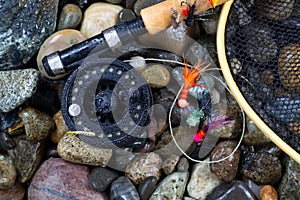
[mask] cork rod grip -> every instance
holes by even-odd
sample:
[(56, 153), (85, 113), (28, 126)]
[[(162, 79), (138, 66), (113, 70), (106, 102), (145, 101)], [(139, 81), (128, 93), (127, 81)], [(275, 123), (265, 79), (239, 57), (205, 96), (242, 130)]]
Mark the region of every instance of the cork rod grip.
[[(145, 26), (149, 33), (154, 34), (162, 30), (167, 28), (171, 25), (172, 15), (172, 8), (178, 12), (180, 14), (183, 8), (181, 5), (181, 2), (187, 2), (184, 0), (167, 0), (162, 2), (146, 8), (141, 10), (141, 16), (144, 22)], [(195, 13), (196, 14), (200, 12), (204, 11), (212, 7), (208, 0), (196, 0), (196, 6)], [(218, 0), (217, 5), (223, 4), (224, 3), (229, 0)], [(195, 1), (195, 0), (190, 0), (191, 6)]]

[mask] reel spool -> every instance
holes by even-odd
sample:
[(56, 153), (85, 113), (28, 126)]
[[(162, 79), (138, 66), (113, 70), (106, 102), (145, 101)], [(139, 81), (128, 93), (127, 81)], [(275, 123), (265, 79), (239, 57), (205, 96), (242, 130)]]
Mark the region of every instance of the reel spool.
[(135, 70), (132, 66), (117, 59), (100, 58), (91, 60), (87, 59), (81, 66), (72, 73), (65, 84), (62, 96), (62, 111), (66, 124), (71, 131), (81, 131), (93, 134), (90, 135), (78, 134), (80, 139), (94, 146), (102, 148), (110, 148), (114, 146), (123, 147), (135, 147), (143, 145), (146, 137), (145, 132), (143, 128), (150, 123), (150, 109), (153, 103), (152, 93), (149, 86), (139, 72)]

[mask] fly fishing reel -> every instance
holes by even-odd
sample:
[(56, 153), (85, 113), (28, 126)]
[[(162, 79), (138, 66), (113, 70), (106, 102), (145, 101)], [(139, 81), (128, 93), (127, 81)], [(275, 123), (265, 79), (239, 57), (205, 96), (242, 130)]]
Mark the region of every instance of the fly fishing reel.
[(130, 65), (118, 59), (99, 58), (95, 59), (86, 59), (81, 66), (72, 73), (68, 79), (65, 85), (62, 96), (62, 111), (66, 124), (70, 130), (82, 134), (77, 134), (80, 139), (94, 146), (104, 148), (110, 148), (114, 146), (123, 147), (135, 147), (143, 144), (146, 137), (145, 127), (150, 123), (150, 109), (153, 103), (152, 93), (149, 86), (139, 72)]

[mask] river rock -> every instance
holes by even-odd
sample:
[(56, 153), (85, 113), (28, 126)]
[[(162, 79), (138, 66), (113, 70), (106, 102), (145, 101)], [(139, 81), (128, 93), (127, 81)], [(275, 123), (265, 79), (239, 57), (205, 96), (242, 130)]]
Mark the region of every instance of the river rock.
[(300, 189), (299, 191), (300, 185), (300, 174), (299, 176), (300, 168), (300, 164), (290, 158), (286, 158), (284, 161), (285, 164), (286, 162), (286, 167), (282, 180), (279, 185), (278, 189), (278, 193), (279, 199), (298, 199), (300, 196)]
[(59, 51), (67, 48), (73, 45), (83, 41), (87, 39), (88, 38), (79, 31), (74, 29), (65, 29), (56, 32), (49, 36), (42, 44), (37, 56), (37, 63), (39, 70), (43, 75), (44, 76), (49, 79), (57, 79), (61, 78), (66, 75), (60, 75), (53, 77), (49, 76), (46, 72), (44, 68), (42, 63), (42, 59), (46, 56), (56, 51)]
[(0, 179), (1, 177), (0, 186), (0, 190), (12, 188), (15, 183), (16, 177), (17, 175), (15, 167), (11, 159), (6, 157), (7, 156), (1, 155), (0, 156)]
[(25, 69), (23, 70), (0, 71), (0, 97), (1, 95), (0, 104), (0, 111), (3, 112), (8, 112), (14, 109), (18, 106), (25, 102), (28, 99), (35, 93), (37, 87), (37, 83), (39, 79), (39, 73), (37, 70), (33, 69)]
[(12, 0), (10, 1), (1, 1), (0, 6), (0, 14), (1, 12), (0, 21), (0, 54), (1, 58), (0, 65), (1, 70), (17, 68), (27, 63), (37, 52), (43, 40), (55, 30), (58, 4), (59, 0), (52, 0), (46, 1), (34, 0), (26, 1)]
[(58, 30), (67, 29), (72, 29), (77, 27), (80, 23), (82, 19), (82, 12), (80, 8), (77, 5), (73, 4), (66, 4), (62, 9), (59, 19), (57, 27)]
[(118, 15), (118, 19), (119, 23), (122, 22), (126, 22), (134, 20), (136, 17), (135, 13), (132, 10), (128, 9), (123, 9)]
[(138, 191), (140, 195), (141, 200), (148, 200), (150, 196), (153, 192), (155, 189), (157, 181), (156, 177), (152, 176), (153, 177), (148, 177), (139, 183), (138, 187)]
[(39, 165), (41, 161), (44, 151), (44, 146), (45, 146), (43, 142), (35, 142), (27, 141), (23, 136), (15, 138), (14, 139), (17, 145), (15, 148), (8, 151), (10, 159), (11, 158), (12, 159), (15, 166), (18, 174), (17, 178), (19, 182), (23, 183), (29, 180), (32, 176)]
[(233, 181), (228, 183), (224, 183), (214, 188), (211, 192), (205, 199), (206, 200), (218, 200), (233, 199), (237, 198), (240, 200), (256, 200), (256, 198), (254, 194), (252, 192), (243, 182), (234, 180), (236, 181)]
[(279, 0), (271, 0), (273, 1), (267, 0), (264, 0), (256, 2), (256, 10), (259, 16), (261, 16), (271, 20), (278, 21), (284, 20), (291, 16), (293, 9), (295, 1), (296, 0), (285, 0), (287, 1)]
[(96, 191), (101, 192), (105, 191), (108, 186), (116, 179), (118, 178), (118, 174), (115, 172), (106, 168), (100, 167), (96, 167), (91, 171), (90, 178), (89, 177), (92, 186)]
[(185, 188), (189, 177), (189, 173), (187, 172), (174, 172), (163, 179), (151, 196), (149, 199), (150, 200), (165, 199), (182, 199), (184, 194)]
[(167, 175), (171, 174), (174, 170), (178, 161), (179, 161), (179, 156), (178, 156), (174, 154), (173, 153), (170, 157), (165, 160), (164, 159), (163, 165), (162, 167), (165, 174)]
[(246, 125), (247, 129), (243, 138), (243, 142), (248, 145), (250, 146), (253, 145), (261, 145), (266, 144), (271, 142), (271, 140), (265, 136), (263, 132), (256, 126), (252, 120), (247, 117), (246, 118)]
[(132, 153), (132, 148), (123, 148), (125, 149), (119, 148), (114, 148), (113, 150), (113, 154), (110, 160), (109, 161), (108, 166), (114, 169), (121, 171), (125, 171), (126, 167), (136, 158), (136, 154)]
[(58, 153), (62, 158), (70, 162), (74, 163), (90, 165), (97, 166), (105, 166), (108, 162), (110, 159), (112, 155), (112, 149), (101, 149), (88, 144), (84, 142), (74, 135), (72, 134), (65, 134), (60, 140), (57, 147)]
[(275, 189), (275, 188), (270, 185), (266, 185), (263, 187), (262, 188), (260, 192), (260, 199), (263, 200), (278, 200), (278, 195)]
[(220, 179), (224, 180), (226, 182), (232, 181), (235, 178), (238, 171), (240, 156), (240, 150), (235, 151), (235, 153), (231, 156), (229, 156), (237, 146), (237, 142), (228, 140), (229, 141), (223, 141), (217, 144), (217, 145), (212, 152), (210, 156), (211, 157), (211, 161), (216, 161), (224, 158), (228, 156), (230, 157), (220, 162), (212, 163), (211, 166), (211, 171), (216, 174), (216, 176)]
[(161, 88), (165, 86), (169, 83), (170, 79), (170, 74), (167, 68), (164, 66), (160, 64), (152, 64), (154, 65), (150, 65), (144, 68), (140, 71), (141, 74), (145, 79), (150, 86), (154, 88)]
[(88, 174), (89, 176), (89, 170), (87, 166), (75, 164), (70, 163), (60, 158), (51, 158), (42, 163), (42, 164), (37, 171), (34, 176), (32, 180), (28, 189), (28, 200), (45, 199), (90, 199), (105, 200), (107, 199), (103, 193), (97, 192), (92, 189), (89, 183)]
[(80, 30), (81, 32), (89, 38), (96, 35), (100, 33), (104, 30), (115, 25), (118, 21), (118, 16), (119, 12), (123, 9), (121, 6), (109, 4), (107, 3), (98, 2), (93, 4), (85, 11), (84, 16)]
[(138, 193), (135, 187), (131, 181), (126, 177), (122, 176), (123, 177), (120, 177), (112, 183), (110, 190), (110, 199), (113, 200), (135, 200), (140, 200), (139, 194)]
[(54, 123), (51, 117), (44, 113), (31, 107), (24, 109), (19, 113), (19, 116), (22, 120), (24, 124), (25, 128), (26, 136), (26, 140), (33, 141), (37, 141), (45, 139), (50, 133), (54, 126)]
[(268, 184), (273, 185), (278, 182), (281, 176), (281, 172), (282, 168), (280, 161), (278, 158), (266, 152), (261, 152), (257, 153), (251, 152), (243, 152), (241, 173), (255, 182), (255, 183), (260, 184)]
[(53, 117), (54, 123), (55, 121), (56, 128), (53, 132), (52, 130), (51, 136), (51, 140), (55, 143), (58, 143), (60, 139), (64, 136), (69, 129), (68, 128), (65, 123), (64, 119), (62, 115), (62, 111), (61, 110), (57, 112)]
[(12, 187), (8, 189), (2, 190), (1, 188), (0, 193), (0, 199), (3, 200), (23, 200), (24, 198), (25, 192), (25, 188), (18, 182), (16, 182), (13, 187)]
[(259, 185), (254, 182), (250, 179), (245, 177), (244, 175), (242, 178), (242, 180), (251, 190), (255, 195), (257, 198), (258, 199), (260, 198), (260, 194), (261, 188), (265, 185)]
[(179, 160), (178, 164), (177, 165), (177, 170), (181, 172), (188, 171), (189, 169), (189, 163), (188, 161), (185, 157), (181, 157)]
[[(187, 191), (190, 197), (197, 199), (204, 200), (207, 195), (216, 187), (222, 183), (222, 181), (217, 178), (215, 174), (210, 171), (210, 167), (208, 163), (199, 163), (194, 166), (190, 180), (187, 187)], [(204, 160), (208, 162), (208, 159)]]
[(280, 51), (280, 52), (278, 60), (278, 73), (281, 81), (284, 87), (291, 93), (295, 92), (300, 93), (300, 82), (298, 78), (298, 74), (300, 67), (299, 63), (300, 57), (299, 53), (300, 49), (300, 44), (289, 44), (291, 45), (284, 46)]
[(133, 183), (137, 184), (139, 183), (143, 180), (148, 177), (153, 176), (159, 179), (161, 174), (160, 170), (162, 166), (162, 161), (159, 155), (155, 153), (151, 152), (152, 153), (145, 154), (136, 158), (127, 166), (125, 171), (125, 175), (133, 181)]
[(155, 4), (162, 2), (164, 0), (137, 0), (135, 4), (134, 5), (134, 11), (139, 17), (140, 15), (140, 11), (144, 8), (149, 7)]

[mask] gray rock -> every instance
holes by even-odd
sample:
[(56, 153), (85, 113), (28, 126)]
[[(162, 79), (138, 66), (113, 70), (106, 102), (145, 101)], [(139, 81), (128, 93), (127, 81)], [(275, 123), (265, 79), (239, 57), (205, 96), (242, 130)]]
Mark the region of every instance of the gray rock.
[(33, 69), (24, 69), (24, 70), (2, 71), (0, 71), (0, 97), (1, 95), (0, 104), (0, 111), (4, 112), (8, 112), (12, 110), (23, 103), (35, 93), (37, 86), (37, 82), (39, 78), (39, 73), (37, 70)]
[(92, 170), (90, 176), (90, 181), (93, 188), (97, 191), (101, 192), (105, 191), (108, 186), (116, 179), (118, 178), (118, 174), (115, 172), (106, 168), (101, 167), (97, 167)]
[(256, 126), (252, 120), (247, 117), (246, 120), (246, 124), (247, 130), (245, 133), (243, 140), (244, 143), (248, 145), (261, 145), (272, 142), (271, 141), (271, 140), (265, 136), (263, 132)]
[(279, 199), (288, 199), (295, 200), (299, 198), (300, 196), (300, 189), (299, 191), (300, 185), (300, 174), (299, 176), (300, 168), (300, 164), (297, 163), (297, 162), (290, 158), (287, 158), (286, 167), (287, 167), (284, 173), (283, 178), (280, 184), (278, 189)]
[(22, 136), (20, 137), (14, 138), (15, 141), (17, 145), (15, 148), (8, 151), (9, 155), (9, 156), (13, 161), (16, 168), (18, 174), (17, 178), (19, 182), (23, 183), (29, 180), (32, 176), (40, 163), (42, 157), (44, 152), (44, 146), (45, 145), (40, 142), (31, 142), (26, 140)]
[(163, 170), (166, 175), (167, 175), (171, 174), (174, 170), (178, 161), (179, 161), (179, 156), (178, 156), (174, 154), (170, 155), (165, 161), (164, 159), (163, 166)]
[(159, 155), (155, 153), (151, 152), (152, 153), (145, 154), (134, 159), (127, 167), (125, 171), (125, 175), (133, 181), (133, 183), (137, 184), (139, 183), (146, 178), (151, 176), (155, 176), (158, 180), (159, 179), (161, 174), (160, 170), (162, 166), (162, 161)]
[(15, 167), (11, 159), (6, 157), (6, 156), (0, 154), (0, 188), (1, 190), (6, 189), (12, 188), (15, 183), (16, 178), (17, 174)]
[(28, 62), (37, 52), (44, 39), (48, 36), (55, 30), (58, 4), (58, 0), (41, 1), (39, 0), (25, 0), (23, 1), (15, 0), (9, 1), (1, 1), (0, 4), (0, 59), (0, 69), (13, 69), (21, 66)]
[(184, 157), (181, 157), (177, 165), (177, 170), (182, 172), (190, 170), (189, 169), (189, 164), (188, 160)]
[(88, 177), (89, 173), (89, 170), (87, 166), (75, 164), (67, 162), (60, 158), (51, 158), (42, 163), (42, 164), (36, 172), (30, 183), (28, 190), (28, 200), (47, 199), (68, 199), (72, 200), (77, 199), (89, 199), (106, 200), (108, 199), (104, 193), (97, 192), (93, 190), (90, 186)]
[(112, 149), (101, 149), (88, 144), (81, 140), (79, 138), (72, 134), (65, 134), (60, 140), (57, 147), (58, 153), (62, 158), (66, 160), (74, 163), (90, 165), (97, 166), (106, 166), (112, 155)]
[[(205, 163), (199, 163), (194, 166), (190, 180), (187, 187), (187, 191), (190, 197), (203, 200), (214, 188), (221, 184), (222, 181), (217, 178), (215, 174), (210, 171), (210, 167), (209, 164)], [(208, 161), (208, 159), (205, 160)]]
[(234, 199), (238, 198), (240, 200), (256, 200), (256, 198), (255, 196), (249, 188), (243, 182), (239, 181), (233, 181), (229, 183), (224, 183), (213, 189), (213, 191), (204, 199), (207, 200), (219, 200), (230, 199)]
[(66, 4), (62, 9), (58, 23), (57, 29), (60, 30), (65, 29), (69, 29), (76, 28), (80, 23), (82, 19), (82, 12), (80, 8), (77, 5), (73, 4)]
[[(218, 162), (211, 164), (211, 171), (215, 173), (218, 178), (223, 180), (227, 182), (232, 181), (236, 176), (238, 170), (240, 158), (240, 150), (236, 150), (234, 154), (227, 159), (224, 160), (220, 162)], [(216, 161), (224, 158), (230, 155), (236, 147), (237, 143), (236, 141), (226, 140), (228, 141), (223, 141), (217, 144), (217, 145), (214, 149), (211, 154), (211, 159), (212, 161)]]
[(33, 141), (38, 141), (46, 138), (50, 133), (50, 132), (54, 127), (54, 122), (51, 117), (44, 113), (31, 107), (24, 109), (18, 114), (22, 121), (23, 121), (25, 128), (26, 136), (26, 140)]
[(140, 195), (141, 200), (145, 200), (149, 199), (150, 196), (154, 190), (156, 186), (157, 181), (156, 177), (151, 176), (153, 177), (148, 177), (141, 182), (138, 186), (138, 191)]
[(124, 9), (119, 13), (118, 18), (119, 22), (126, 22), (134, 20), (136, 17), (135, 13), (131, 10), (129, 9)]
[(140, 200), (139, 194), (138, 193), (135, 187), (131, 181), (126, 177), (120, 177), (112, 183), (110, 191), (110, 196), (111, 200)]
[(108, 3), (117, 4), (121, 3), (123, 1), (121, 0), (106, 0)]
[(189, 176), (189, 173), (187, 172), (175, 172), (163, 179), (151, 196), (149, 199), (150, 200), (165, 199), (182, 199)]

